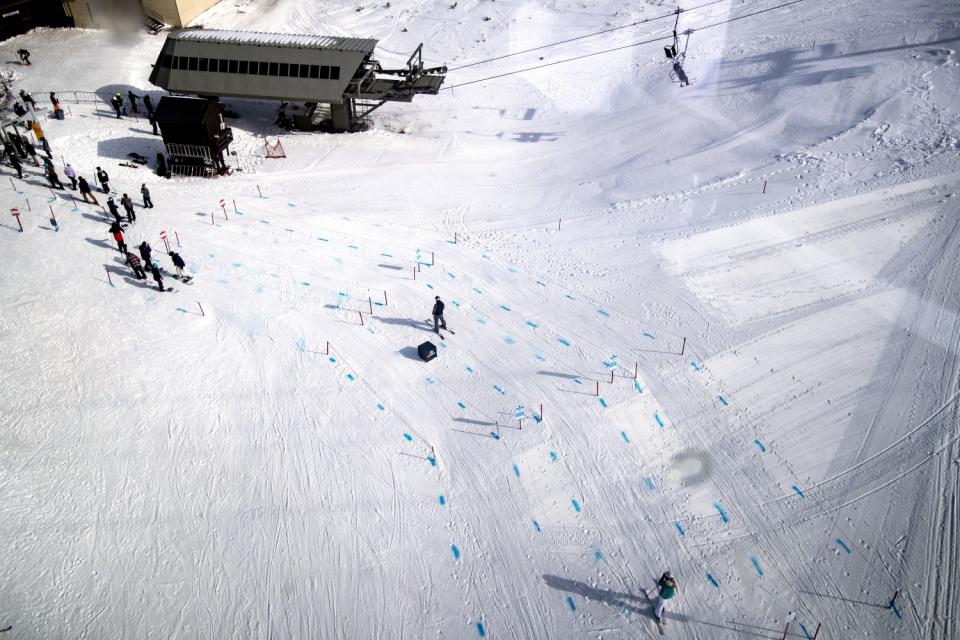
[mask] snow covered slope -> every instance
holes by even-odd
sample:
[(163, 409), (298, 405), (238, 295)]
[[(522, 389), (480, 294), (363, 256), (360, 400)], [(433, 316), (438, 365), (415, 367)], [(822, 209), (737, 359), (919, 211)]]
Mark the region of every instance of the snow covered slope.
[[(12, 638), (422, 638), (659, 638), (647, 594), (666, 568), (679, 578), (679, 596), (668, 604), (666, 635), (682, 638), (811, 637), (849, 639), (958, 637), (958, 349), (960, 345), (959, 11), (955, 2), (916, 1), (703, 2), (680, 18), (692, 86), (672, 84), (660, 41), (632, 46), (671, 33), (669, 17), (472, 66), (463, 66), (671, 13), (676, 4), (560, 0), (401, 0), (362, 6), (312, 0), (222, 3), (197, 20), (207, 26), (380, 38), (378, 60), (401, 64), (421, 40), (427, 62), (451, 65), (446, 91), (376, 111), (369, 131), (348, 135), (288, 134), (272, 127), (273, 105), (233, 100), (238, 172), (228, 178), (163, 180), (144, 169), (118, 166), (131, 150), (152, 158), (162, 147), (143, 119), (114, 119), (103, 104), (73, 102), (69, 91), (142, 91), (163, 36), (41, 29), (0, 45), (4, 57), (27, 46), (35, 65), (10, 67), (43, 108), (51, 89), (71, 108), (66, 121), (44, 120), (57, 162), (70, 161), (88, 180), (103, 165), (119, 195), (149, 185), (155, 203), (126, 232), (128, 244), (150, 241), (159, 264), (173, 271), (159, 235), (164, 230), (195, 278), (167, 293), (133, 277), (116, 250), (101, 209), (47, 189), (41, 171), (28, 162), (21, 181), (5, 166), (0, 201), (23, 215), (0, 221), (0, 542), (0, 627)], [(435, 295), (445, 299), (451, 333), (437, 340), (427, 323)], [(287, 159), (264, 159), (264, 139), (282, 139)], [(432, 338), (439, 358), (420, 362), (415, 346)], [(484, 78), (593, 53), (599, 54), (490, 80)]]

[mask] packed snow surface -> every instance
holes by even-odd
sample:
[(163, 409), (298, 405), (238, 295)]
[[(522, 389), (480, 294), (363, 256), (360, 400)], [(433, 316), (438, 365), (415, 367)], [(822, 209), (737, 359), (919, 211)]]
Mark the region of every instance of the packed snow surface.
[[(216, 179), (161, 179), (148, 169), (120, 166), (131, 151), (153, 158), (163, 147), (141, 115), (117, 120), (102, 99), (116, 91), (163, 94), (146, 82), (165, 35), (40, 29), (1, 44), (14, 91), (32, 91), (59, 170), (66, 161), (91, 181), (98, 165), (138, 204), (126, 243), (150, 242), (170, 293), (132, 277), (107, 230), (108, 214), (66, 190), (49, 190), (40, 169), (26, 162), (22, 181), (4, 164), (0, 229), (0, 628), (12, 638), (654, 638), (654, 580), (668, 568), (680, 581), (662, 632), (679, 639), (808, 638), (958, 638), (960, 254), (960, 5), (944, 0), (732, 1), (686, 5), (678, 23), (690, 87), (673, 82), (662, 48), (673, 29), (674, 3), (602, 0), (394, 0), (376, 5), (319, 0), (223, 1), (196, 21), (207, 28), (377, 39), (376, 59), (395, 68), (423, 41), (425, 64), (451, 67), (441, 94), (383, 106), (360, 134), (287, 133), (273, 126), (274, 104), (235, 100), (233, 175)], [(186, 261), (193, 283), (173, 280), (161, 233)], [(450, 330), (438, 339), (428, 322), (435, 295), (443, 298)], [(48, 117), (51, 89), (69, 112), (62, 122)], [(265, 159), (263, 143), (280, 139), (286, 159)], [(439, 357), (423, 363), (415, 347), (430, 339)], [(140, 208), (140, 184), (150, 187), (156, 208)], [(31, 50), (33, 66), (13, 64), (20, 47)]]

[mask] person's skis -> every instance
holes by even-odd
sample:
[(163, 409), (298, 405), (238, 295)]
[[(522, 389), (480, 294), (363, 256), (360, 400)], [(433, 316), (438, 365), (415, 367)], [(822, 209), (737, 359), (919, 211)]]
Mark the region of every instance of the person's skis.
[[(653, 618), (660, 634), (661, 635), (665, 635), (666, 618), (657, 618), (654, 609), (654, 613)], [(641, 588), (640, 591), (651, 605), (651, 607), (655, 609), (655, 601), (651, 599), (646, 589)]]

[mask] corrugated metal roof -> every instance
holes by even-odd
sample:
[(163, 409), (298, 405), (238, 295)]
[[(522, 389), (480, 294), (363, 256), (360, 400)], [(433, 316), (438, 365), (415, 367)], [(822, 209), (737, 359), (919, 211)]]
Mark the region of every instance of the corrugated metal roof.
[(372, 53), (378, 40), (365, 38), (346, 38), (329, 36), (226, 30), (200, 29), (183, 29), (172, 31), (168, 36), (171, 40), (233, 44), (322, 49), (331, 49), (343, 51), (356, 51), (364, 53)]

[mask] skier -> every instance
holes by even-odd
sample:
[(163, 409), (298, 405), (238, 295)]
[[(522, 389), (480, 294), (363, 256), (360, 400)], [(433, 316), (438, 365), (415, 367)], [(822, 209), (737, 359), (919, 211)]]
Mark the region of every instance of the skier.
[(439, 296), (435, 296), (435, 303), (432, 312), (434, 323), (434, 332), (439, 334), (439, 328), (446, 329), (447, 328), (443, 314), (445, 306)]
[(142, 241), (138, 247), (140, 255), (145, 264), (152, 265), (152, 260), (151, 256), (152, 248), (146, 241)]
[(131, 268), (138, 279), (146, 279), (146, 275), (143, 270), (141, 260), (135, 255), (127, 251), (126, 258), (127, 263)]
[(88, 196), (89, 196), (93, 204), (98, 205), (98, 201), (92, 193), (90, 186), (84, 177), (80, 176), (78, 179), (78, 187), (84, 202), (90, 202), (87, 200)]
[(160, 271), (157, 265), (151, 263), (149, 266), (153, 278), (156, 282), (160, 291), (164, 291), (165, 290), (163, 285), (162, 278)]
[(107, 206), (110, 212), (114, 217), (117, 224), (122, 224), (122, 219), (118, 207), (113, 197), (108, 197)]
[(128, 223), (132, 223), (136, 221), (136, 216), (134, 212), (134, 206), (132, 200), (128, 194), (124, 193), (121, 199), (121, 203), (125, 210), (126, 210)]
[(36, 110), (36, 104), (34, 99), (31, 94), (27, 92), (22, 88), (19, 93), (20, 97), (23, 101), (25, 105), (29, 103), (32, 109)]
[(22, 165), (19, 159), (15, 153), (8, 153), (8, 158), (11, 165), (18, 173), (18, 178), (21, 179), (23, 178), (23, 174)]
[(65, 188), (60, 180), (54, 167), (51, 163), (46, 169), (46, 176), (52, 187), (56, 186), (57, 188), (61, 189)]
[(38, 158), (36, 154), (35, 146), (28, 140), (24, 137), (23, 142), (26, 151), (31, 157), (35, 165), (39, 167), (40, 163)]
[(148, 116), (148, 120), (152, 127), (152, 135), (159, 135), (157, 122), (154, 114), (150, 113)]
[(177, 268), (177, 278), (183, 278), (183, 268), (187, 266), (186, 264), (180, 256), (180, 254), (175, 251), (172, 251), (168, 254), (173, 262), (173, 266)]
[(116, 92), (114, 96), (111, 99), (110, 104), (115, 108), (117, 120), (121, 118), (123, 107), (123, 99), (120, 92)]
[(30, 58), (30, 52), (23, 48), (22, 48), (17, 51), (17, 53), (22, 65), (23, 64), (29, 66), (31, 65)]
[(658, 591), (658, 596), (655, 603), (654, 615), (658, 625), (663, 621), (663, 617), (666, 601), (674, 597), (676, 593), (678, 586), (670, 571), (665, 571), (657, 583)]
[(154, 108), (151, 97), (148, 93), (143, 96), (143, 102), (148, 114), (152, 116), (154, 113)]
[(154, 206), (152, 202), (149, 190), (144, 183), (141, 187), (141, 193), (143, 197), (144, 204), (144, 208), (153, 208)]
[(102, 185), (102, 189), (104, 193), (109, 193), (110, 189), (108, 184), (109, 178), (108, 174), (98, 166), (96, 169), (96, 178), (98, 182)]
[(115, 222), (111, 225), (110, 230), (118, 245), (118, 250), (123, 254), (127, 254), (127, 246), (125, 243), (121, 228), (119, 223)]
[(76, 173), (74, 169), (70, 163), (66, 163), (64, 169), (66, 177), (70, 179), (72, 184), (70, 189), (77, 190), (77, 180)]
[(137, 101), (138, 97), (132, 90), (128, 90), (128, 98), (130, 102), (131, 106), (131, 110), (134, 114), (138, 113)]
[(45, 154), (47, 154), (48, 158), (52, 158), (52, 151), (48, 140), (46, 136), (45, 136), (40, 139), (41, 146)]

